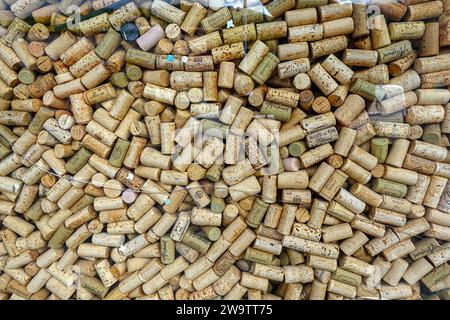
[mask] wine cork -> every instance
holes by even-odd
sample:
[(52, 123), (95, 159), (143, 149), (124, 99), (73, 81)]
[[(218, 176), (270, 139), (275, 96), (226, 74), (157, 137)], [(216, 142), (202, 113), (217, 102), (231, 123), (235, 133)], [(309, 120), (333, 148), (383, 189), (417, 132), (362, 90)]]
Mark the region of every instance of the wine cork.
[(338, 19), (330, 21), (323, 22), (322, 27), (323, 25), (323, 34), (324, 38), (327, 38), (336, 36), (349, 34), (353, 32), (354, 30), (354, 23), (352, 18), (351, 17), (347, 17), (347, 18)]
[(305, 58), (302, 58), (298, 59), (292, 60), (278, 64), (278, 74), (280, 79), (284, 79), (289, 78), (295, 76), (300, 73), (308, 72), (310, 68), (309, 61), (309, 60)]
[(365, 106), (365, 101), (359, 96), (355, 94), (351, 94), (345, 99), (344, 103), (333, 113), (338, 121), (345, 126), (349, 126), (350, 124), (356, 117), (360, 112), (364, 110)]
[[(150, 69), (155, 69), (156, 59), (156, 55), (155, 55), (151, 53), (135, 49), (130, 48), (126, 52), (125, 58), (126, 62)], [(110, 71), (112, 72), (111, 67), (108, 67), (108, 61), (109, 61), (114, 57), (114, 53), (109, 59), (107, 62), (107, 66)], [(116, 51), (115, 55), (116, 54), (121, 51)], [(118, 69), (122, 68), (119, 65)], [(124, 64), (124, 61), (120, 62)]]
[(113, 28), (109, 28), (102, 40), (97, 45), (95, 49), (95, 54), (102, 59), (106, 60), (110, 58), (119, 45), (122, 39), (119, 33), (114, 30)]
[(110, 73), (103, 63), (99, 63), (98, 65), (93, 68), (81, 77), (81, 82), (86, 89), (91, 89), (98, 86), (110, 76)]
[(389, 33), (384, 15), (379, 15), (368, 18), (368, 22), (371, 27), (370, 30), (370, 35), (373, 48), (377, 49), (391, 44), (391, 40), (390, 38)]
[(330, 75), (320, 64), (316, 64), (308, 73), (308, 75), (312, 82), (319, 87), (319, 88), (325, 95), (329, 95), (331, 93), (336, 89), (338, 85)]
[(313, 24), (317, 22), (318, 18), (316, 9), (312, 8), (304, 8), (306, 9), (302, 9), (290, 10), (285, 12), (285, 20), (288, 25), (288, 27), (303, 25)]
[(16, 39), (20, 38), (24, 38), (31, 27), (27, 22), (17, 17), (15, 17), (9, 25), (5, 33), (2, 38), (3, 38), (5, 44), (6, 43), (9, 47)]
[(437, 17), (441, 14), (443, 10), (443, 6), (442, 2), (434, 1), (429, 2), (431, 3), (421, 3), (408, 6), (408, 9), (405, 15), (405, 21), (414, 21), (424, 19), (428, 19), (432, 18)]
[(158, 24), (157, 24), (142, 35), (136, 40), (140, 49), (144, 51), (147, 51), (156, 46), (158, 42), (159, 41), (165, 36), (164, 29)]
[(414, 105), (417, 103), (417, 94), (411, 91), (404, 93), (400, 93), (400, 94), (384, 100), (379, 103), (380, 110), (383, 115), (391, 114), (401, 110), (405, 109)]
[(403, 40), (398, 42), (397, 42), (377, 50), (378, 54), (378, 63), (384, 63), (393, 61), (404, 57), (412, 52), (411, 43), (409, 40)]
[(295, 26), (289, 28), (289, 33), (288, 38), (290, 42), (295, 43), (311, 42), (323, 39), (323, 24), (309, 24), (311, 25)]
[(342, 187), (345, 181), (348, 177), (346, 174), (339, 170), (335, 170), (330, 176), (324, 184), (320, 191), (320, 193), (325, 199), (330, 200), (335, 196), (338, 191), (340, 187)]
[(353, 66), (369, 67), (373, 67), (377, 64), (378, 56), (378, 52), (374, 50), (347, 49), (345, 49), (343, 55), (342, 60), (346, 65)]
[(333, 258), (337, 258), (337, 255), (339, 251), (339, 248), (333, 244), (327, 244), (304, 239), (297, 238), (292, 236), (284, 236), (282, 242), (283, 246), (299, 251), (316, 255), (323, 257)]
[(295, 1), (274, 1), (269, 4), (265, 5), (265, 9), (268, 11), (265, 13), (266, 18), (270, 21), (275, 19), (287, 11), (294, 8), (295, 6)]
[(286, 37), (288, 33), (287, 25), (285, 21), (272, 21), (274, 22), (260, 23), (256, 24), (257, 39), (266, 41), (269, 46), (272, 46), (271, 51), (275, 52), (277, 51), (276, 44), (277, 44), (276, 40), (282, 38)]
[(56, 83), (54, 75), (55, 74), (49, 73), (45, 75), (37, 78), (36, 81), (28, 85), (27, 87), (30, 94), (33, 98), (42, 98), (45, 93), (46, 92), (52, 89), (56, 84)]
[(262, 85), (263, 84), (267, 81), (275, 69), (279, 64), (280, 60), (276, 56), (269, 52), (258, 65), (251, 75), (252, 79), (256, 81), (258, 83)]
[(313, 59), (324, 56), (344, 50), (347, 46), (347, 38), (343, 35), (332, 37), (331, 38), (325, 39), (310, 43), (310, 48), (311, 56)]
[(170, 23), (174, 23), (178, 25), (181, 25), (186, 14), (185, 12), (163, 1), (159, 0), (158, 0), (154, 2), (153, 3), (151, 7), (151, 12), (156, 16)]

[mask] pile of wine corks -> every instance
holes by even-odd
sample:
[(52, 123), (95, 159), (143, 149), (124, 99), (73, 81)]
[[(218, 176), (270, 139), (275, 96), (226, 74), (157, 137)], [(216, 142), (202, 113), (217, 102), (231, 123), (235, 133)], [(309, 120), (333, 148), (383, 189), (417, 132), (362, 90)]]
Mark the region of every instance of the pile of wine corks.
[(450, 299), (450, 90), (450, 1), (406, 0), (341, 1), (325, 0), (211, 0), (191, 1), (103, 0), (0, 0), (0, 300), (190, 299), (313, 300)]

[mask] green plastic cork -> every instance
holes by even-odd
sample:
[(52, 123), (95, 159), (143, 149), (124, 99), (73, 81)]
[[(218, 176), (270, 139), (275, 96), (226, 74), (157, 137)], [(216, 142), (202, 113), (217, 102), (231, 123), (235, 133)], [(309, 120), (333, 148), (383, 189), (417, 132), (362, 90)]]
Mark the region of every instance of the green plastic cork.
[(261, 222), (269, 206), (269, 204), (264, 202), (259, 198), (257, 198), (253, 204), (253, 205), (246, 219), (247, 224), (253, 228), (257, 228)]
[(20, 82), (27, 85), (32, 83), (36, 78), (36, 76), (35, 72), (24, 67), (18, 72), (18, 78)]
[(386, 194), (395, 197), (402, 198), (406, 196), (407, 190), (407, 185), (387, 180), (380, 178), (376, 178), (373, 184), (372, 190), (378, 193)]
[(104, 298), (108, 292), (109, 288), (105, 287), (101, 281), (98, 278), (84, 274), (81, 274), (80, 285), (83, 288), (100, 298)]
[(307, 147), (304, 141), (297, 141), (299, 142), (294, 142), (289, 145), (288, 148), (289, 154), (294, 157), (300, 157), (307, 149)]
[(38, 221), (44, 214), (44, 212), (41, 206), (41, 203), (44, 198), (39, 198), (26, 212), (25, 217), (29, 219), (34, 221)]
[(115, 51), (120, 44), (122, 40), (122, 38), (120, 34), (112, 28), (110, 28), (107, 32), (102, 40), (96, 47), (94, 52), (102, 59), (107, 60)]
[(442, 137), (441, 128), (440, 124), (436, 123), (437, 124), (432, 124), (426, 125), (423, 129), (422, 140), (429, 143), (436, 145), (440, 145)]
[(264, 101), (260, 111), (264, 114), (269, 116), (273, 116), (274, 119), (277, 120), (285, 122), (289, 120), (291, 113), (292, 109), (289, 107), (279, 104)]
[(70, 206), (70, 210), (73, 212), (76, 212), (88, 206), (93, 205), (95, 197), (91, 196), (92, 195), (84, 194), (71, 208)]
[(152, 53), (130, 48), (130, 49), (127, 50), (126, 55), (126, 62), (129, 63), (137, 65), (145, 68), (154, 70), (156, 66), (156, 55)]
[(124, 140), (120, 138), (118, 138), (109, 158), (108, 161), (110, 164), (116, 167), (122, 167), (123, 162), (126, 155), (129, 147), (130, 145), (130, 141)]
[(65, 228), (64, 223), (62, 223), (50, 239), (48, 243), (48, 246), (53, 249), (60, 249), (64, 246), (65, 242), (75, 230), (72, 230)]
[(357, 287), (362, 283), (362, 279), (361, 275), (348, 271), (338, 267), (335, 271), (332, 276), (332, 279), (345, 283), (352, 286)]
[(92, 154), (93, 153), (84, 147), (82, 147), (75, 155), (70, 158), (65, 167), (68, 172), (74, 175), (75, 174), (87, 163)]
[(182, 240), (182, 244), (183, 243), (198, 251), (202, 254), (206, 254), (211, 244), (211, 241), (210, 241), (203, 236), (195, 232), (190, 229), (188, 229), (185, 234), (185, 235)]
[(127, 63), (125, 67), (126, 76), (127, 76), (130, 81), (139, 81), (142, 77), (143, 73), (140, 67), (139, 66)]
[(387, 157), (388, 153), (389, 140), (386, 138), (374, 138), (372, 139), (371, 140), (371, 154), (375, 156), (378, 160), (378, 163), (384, 163)]
[(222, 213), (225, 209), (226, 204), (224, 199), (216, 197), (217, 196), (211, 196), (211, 200), (210, 207), (212, 212), (217, 213)]
[(269, 52), (263, 59), (259, 64), (254, 71), (251, 76), (251, 78), (261, 85), (265, 83), (269, 78), (272, 74), (273, 72), (280, 62), (279, 58), (273, 54)]
[(369, 82), (362, 79), (358, 79), (351, 85), (350, 90), (350, 92), (356, 94), (357, 94), (371, 101), (375, 100), (380, 101), (382, 100), (385, 94), (385, 93), (381, 86), (373, 84)]
[[(249, 247), (249, 248), (246, 249), (245, 256), (245, 260), (247, 260), (258, 263), (268, 265), (272, 262), (273, 258), (273, 254), (263, 251)], [(281, 255), (280, 258), (281, 260)]]
[(161, 237), (160, 242), (160, 255), (161, 263), (168, 265), (173, 263), (175, 259), (175, 242), (171, 239), (169, 235), (165, 235)]
[(211, 241), (216, 241), (220, 238), (221, 234), (221, 232), (220, 228), (216, 227), (208, 226), (206, 226), (201, 228), (206, 237)]
[(48, 119), (53, 117), (55, 112), (51, 109), (46, 107), (41, 106), (38, 111), (33, 118), (28, 127), (28, 131), (33, 134), (37, 135), (42, 129), (44, 124)]
[(109, 79), (110, 83), (117, 87), (121, 88), (125, 88), (128, 86), (129, 80), (125, 72), (119, 72), (112, 74)]
[(206, 178), (211, 181), (213, 182), (217, 182), (220, 180), (223, 168), (224, 168), (224, 164), (219, 164), (215, 163), (207, 170), (206, 174)]
[(2, 143), (0, 141), (0, 160), (5, 158), (10, 154), (12, 153), (12, 150), (6, 146)]

